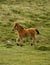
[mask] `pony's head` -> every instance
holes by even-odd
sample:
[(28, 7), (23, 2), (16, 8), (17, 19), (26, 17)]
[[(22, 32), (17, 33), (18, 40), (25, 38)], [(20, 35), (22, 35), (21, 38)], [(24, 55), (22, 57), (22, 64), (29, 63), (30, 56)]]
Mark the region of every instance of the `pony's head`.
[(13, 31), (17, 29), (18, 23), (14, 23), (16, 24), (14, 25), (12, 31), (13, 29)]
[(17, 23), (16, 22), (13, 28), (13, 30), (19, 30), (17, 31), (22, 30), (25, 29), (20, 25)]

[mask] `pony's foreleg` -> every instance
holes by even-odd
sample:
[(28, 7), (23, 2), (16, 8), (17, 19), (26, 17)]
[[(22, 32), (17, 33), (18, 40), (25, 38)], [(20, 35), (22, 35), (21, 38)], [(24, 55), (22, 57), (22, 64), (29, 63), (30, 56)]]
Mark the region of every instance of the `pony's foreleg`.
[(16, 43), (17, 43), (21, 40), (19, 38), (16, 38)]
[(16, 37), (16, 43), (19, 47), (20, 38), (19, 35), (17, 39)]
[(18, 37), (18, 39), (16, 39), (16, 42), (18, 46), (23, 46), (22, 42), (23, 44), (22, 37)]
[(20, 46), (23, 46), (23, 38), (21, 37), (17, 40), (20, 40)]

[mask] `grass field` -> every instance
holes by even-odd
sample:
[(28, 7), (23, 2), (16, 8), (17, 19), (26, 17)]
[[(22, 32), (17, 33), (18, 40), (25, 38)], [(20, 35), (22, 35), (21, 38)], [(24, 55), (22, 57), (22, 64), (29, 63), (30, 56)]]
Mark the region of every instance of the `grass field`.
[[(0, 65), (50, 65), (50, 0), (0, 0)], [(22, 47), (16, 45), (16, 39), (18, 35), (18, 32), (16, 31), (13, 32), (12, 29), (15, 22), (19, 23), (21, 25), (25, 28), (27, 28), (34, 27), (38, 29), (40, 33), (40, 35), (36, 35), (37, 48), (35, 50), (34, 46), (31, 46), (29, 41), (25, 40), (27, 41), (23, 42), (24, 46)], [(9, 41), (13, 44), (12, 45), (8, 45), (7, 42), (8, 41)]]

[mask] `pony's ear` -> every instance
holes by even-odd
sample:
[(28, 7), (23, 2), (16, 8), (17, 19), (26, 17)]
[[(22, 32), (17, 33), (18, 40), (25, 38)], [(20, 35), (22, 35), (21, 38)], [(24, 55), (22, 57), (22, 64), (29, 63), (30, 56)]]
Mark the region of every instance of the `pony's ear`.
[(17, 23), (14, 25), (17, 26), (21, 28), (22, 29), (24, 29), (22, 26)]
[(17, 23), (15, 23), (15, 25), (20, 25)]

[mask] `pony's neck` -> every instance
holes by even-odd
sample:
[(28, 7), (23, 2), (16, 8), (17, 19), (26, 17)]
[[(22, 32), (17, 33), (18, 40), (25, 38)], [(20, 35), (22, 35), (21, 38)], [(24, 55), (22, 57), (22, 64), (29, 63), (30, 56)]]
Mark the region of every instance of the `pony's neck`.
[(22, 26), (18, 25), (17, 28), (18, 33), (19, 32), (23, 32), (24, 30), (24, 28)]
[(19, 33), (24, 31), (25, 30), (20, 28), (16, 30), (19, 32)]

